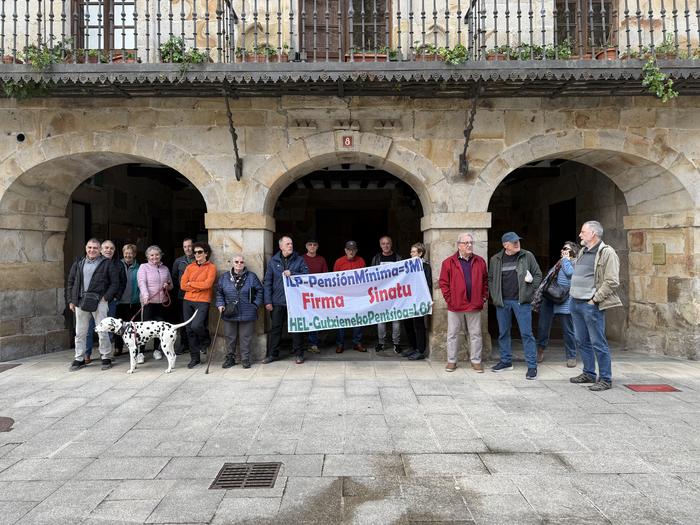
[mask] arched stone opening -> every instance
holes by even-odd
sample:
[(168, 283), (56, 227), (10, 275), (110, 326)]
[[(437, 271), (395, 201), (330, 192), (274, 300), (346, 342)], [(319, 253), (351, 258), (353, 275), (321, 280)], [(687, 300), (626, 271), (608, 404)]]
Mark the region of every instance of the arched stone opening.
[[(124, 152), (97, 151), (60, 155), (47, 159), (49, 150), (36, 146), (41, 153), (25, 151), (0, 165), (0, 169), (9, 185), (0, 196), (0, 235), (5, 249), (0, 257), (0, 300), (6, 306), (2, 308), (0, 339), (0, 361), (69, 348), (73, 345), (63, 315), (65, 310), (64, 295), (66, 268), (81, 248), (65, 247), (66, 236), (72, 242), (75, 231), (70, 227), (73, 209), (74, 193), (84, 182), (96, 175), (103, 180), (123, 176), (128, 179), (128, 170), (135, 166), (166, 166), (151, 158)], [(94, 198), (96, 223), (82, 229), (83, 235), (74, 244), (84, 244), (85, 236), (114, 236), (124, 224), (110, 220), (116, 200), (128, 209), (133, 200), (143, 199), (144, 195), (135, 191), (139, 183), (111, 182), (107, 188), (94, 184), (95, 191), (109, 194), (106, 199)], [(178, 177), (191, 189), (195, 185), (179, 170)], [(191, 174), (201, 183), (203, 171), (192, 168)], [(197, 190), (203, 215), (207, 204)], [(19, 174), (14, 172), (26, 163), (32, 166)], [(79, 199), (85, 201), (86, 189), (78, 189)], [(133, 241), (128, 232), (122, 235), (124, 241)], [(143, 239), (142, 243), (160, 242), (156, 239)], [(37, 155), (42, 161), (32, 165), (30, 159), (38, 160)]]
[[(699, 285), (697, 273), (689, 262), (698, 256), (697, 185), (692, 182), (698, 175), (697, 167), (679, 152), (657, 147), (652, 141), (618, 132), (599, 132), (585, 136), (580, 133), (562, 133), (556, 137), (542, 136), (514, 146), (488, 164), (479, 176), (470, 199), (471, 208), (482, 209), (487, 204), (492, 217), (488, 249), (490, 255), (501, 249), (500, 236), (506, 231), (514, 230), (524, 237), (523, 247), (534, 252), (544, 270), (549, 267), (564, 229), (557, 236), (550, 231), (549, 224), (553, 222), (557, 227), (567, 224), (575, 241), (582, 222), (593, 219), (601, 222), (606, 230), (605, 240), (615, 247), (621, 259), (621, 294), (626, 308), (611, 311), (608, 320), (608, 334), (628, 349), (695, 358), (700, 341), (700, 320), (697, 290)], [(570, 149), (579, 142), (599, 146), (594, 148)], [(495, 320), (490, 323), (491, 331), (497, 330)]]

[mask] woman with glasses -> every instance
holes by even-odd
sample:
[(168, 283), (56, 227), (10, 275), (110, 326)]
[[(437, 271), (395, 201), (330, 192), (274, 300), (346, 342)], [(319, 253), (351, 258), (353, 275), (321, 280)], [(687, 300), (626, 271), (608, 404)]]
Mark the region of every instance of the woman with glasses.
[[(571, 285), (571, 278), (574, 271), (573, 262), (578, 254), (579, 249), (575, 242), (566, 241), (560, 252), (561, 258), (548, 272), (538, 290), (537, 295), (541, 295), (541, 301), (539, 305), (539, 317), (537, 335), (537, 362), (542, 362), (544, 358), (544, 352), (548, 345), (552, 323), (555, 316), (559, 316), (563, 330), (566, 360), (567, 367), (572, 368), (576, 366), (577, 358), (573, 324), (570, 308), (570, 299), (569, 295), (561, 304), (556, 304), (542, 292), (547, 283), (553, 280), (568, 291)], [(537, 304), (533, 301), (533, 307)]]
[(229, 368), (235, 365), (235, 351), (237, 343), (240, 342), (240, 355), (243, 368), (250, 368), (250, 348), (257, 318), (257, 312), (263, 302), (263, 290), (261, 282), (255, 273), (249, 271), (246, 267), (244, 257), (237, 253), (233, 258), (233, 266), (230, 271), (221, 275), (218, 281), (216, 289), (216, 305), (221, 314), (224, 321), (224, 334), (227, 342), (228, 352), (222, 368)]
[(183, 303), (183, 319), (189, 319), (196, 310), (197, 314), (191, 323), (187, 325), (186, 330), (189, 343), (191, 358), (188, 368), (192, 368), (201, 363), (201, 351), (206, 352), (209, 341), (209, 337), (206, 322), (217, 271), (215, 265), (209, 261), (211, 249), (207, 242), (196, 242), (193, 246), (195, 261), (187, 266), (181, 278), (180, 288), (185, 292)]
[[(156, 245), (151, 245), (145, 251), (147, 263), (139, 266), (137, 273), (137, 279), (140, 296), (140, 301), (143, 308), (143, 321), (164, 321), (167, 317), (166, 309), (170, 304), (170, 300), (167, 292), (173, 288), (172, 280), (168, 267), (161, 262), (163, 253), (160, 247)], [(162, 359), (163, 355), (160, 349), (160, 339), (154, 339), (154, 348), (153, 357), (157, 360)], [(142, 364), (145, 360), (142, 347), (140, 347), (136, 359), (137, 364)]]
[[(416, 317), (403, 320), (404, 328), (406, 332), (409, 344), (409, 348), (400, 354), (402, 357), (406, 357), (410, 360), (421, 360), (426, 358), (426, 329), (427, 315), (426, 316)], [(417, 257), (421, 259), (424, 273), (428, 288), (432, 296), (432, 273), (430, 264), (424, 258), (426, 249), (424, 244), (419, 242), (412, 245), (410, 251), (411, 258)]]

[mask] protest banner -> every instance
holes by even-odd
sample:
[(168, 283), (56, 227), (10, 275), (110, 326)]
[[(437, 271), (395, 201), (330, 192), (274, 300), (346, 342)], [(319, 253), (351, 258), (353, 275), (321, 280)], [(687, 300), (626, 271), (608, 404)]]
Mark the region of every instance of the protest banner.
[(285, 276), (283, 280), (288, 310), (288, 331), (293, 333), (363, 326), (427, 315), (432, 313), (432, 300), (423, 269), (422, 261), (418, 258), (358, 269), (318, 274)]

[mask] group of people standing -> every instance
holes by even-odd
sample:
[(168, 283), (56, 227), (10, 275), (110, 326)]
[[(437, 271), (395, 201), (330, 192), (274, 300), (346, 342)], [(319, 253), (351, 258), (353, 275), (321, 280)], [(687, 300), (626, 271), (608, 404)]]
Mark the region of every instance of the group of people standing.
[[(610, 389), (612, 385), (611, 357), (605, 333), (605, 310), (622, 305), (616, 291), (619, 286), (619, 260), (614, 249), (603, 242), (603, 226), (595, 220), (583, 224), (579, 236), (582, 248), (568, 240), (561, 249), (560, 258), (544, 277), (533, 254), (520, 246), (521, 237), (514, 232), (505, 233), (501, 239), (503, 248), (490, 259), (488, 270), (484, 259), (474, 253), (474, 236), (466, 232), (457, 238), (457, 252), (443, 261), (438, 284), (448, 307), (447, 360), (446, 371), (451, 372), (456, 369), (460, 335), (464, 333), (469, 335), (471, 368), (478, 373), (483, 373), (481, 312), (490, 297), (495, 307), (499, 331), (498, 342), (501, 358), (490, 370), (497, 372), (513, 370), (511, 339), (512, 318), (515, 317), (521, 337), (527, 366), (526, 379), (533, 380), (537, 378), (537, 364), (543, 361), (553, 318), (559, 317), (563, 326), (567, 367), (575, 368), (577, 351), (583, 361), (583, 372), (569, 380), (573, 383), (590, 384), (589, 390), (600, 391)], [(540, 312), (537, 341), (532, 333), (532, 309)]]
[[(511, 331), (513, 315), (518, 323), (527, 366), (526, 379), (537, 378), (537, 365), (544, 357), (553, 318), (561, 318), (568, 367), (575, 367), (577, 353), (582, 356), (583, 372), (570, 380), (574, 383), (591, 383), (590, 390), (611, 389), (612, 377), (610, 354), (605, 334), (605, 310), (622, 305), (615, 291), (619, 285), (619, 261), (614, 249), (602, 241), (603, 229), (598, 221), (587, 221), (580, 230), (581, 246), (571, 241), (565, 243), (556, 264), (543, 276), (534, 255), (520, 246), (521, 237), (511, 231), (501, 237), (503, 249), (491, 257), (488, 269), (485, 260), (474, 252), (475, 237), (469, 233), (459, 234), (456, 252), (442, 262), (438, 283), (447, 307), (447, 372), (455, 371), (462, 333), (469, 336), (471, 369), (482, 374), (482, 310), (490, 297), (495, 307), (499, 330), (500, 360), (490, 369), (494, 372), (513, 370)], [(243, 367), (251, 367), (251, 345), (260, 306), (270, 313), (271, 325), (264, 364), (279, 360), (281, 341), (288, 314), (283, 281), (284, 276), (328, 272), (326, 260), (318, 254), (319, 241), (308, 239), (304, 256), (295, 253), (292, 238), (285, 236), (279, 239), (279, 251), (272, 256), (262, 281), (246, 267), (244, 255), (234, 254), (231, 269), (217, 277), (217, 268), (211, 261), (211, 247), (205, 242), (183, 241), (183, 255), (174, 261), (172, 272), (162, 262), (163, 251), (155, 244), (146, 248), (146, 263), (138, 264), (136, 245), (124, 245), (121, 259), (114, 258), (115, 243), (90, 239), (86, 245), (86, 255), (71, 266), (66, 292), (67, 304), (76, 317), (75, 357), (70, 370), (78, 370), (90, 361), (87, 342), (96, 324), (109, 315), (129, 321), (141, 314), (141, 320), (165, 320), (175, 297), (177, 318), (188, 319), (197, 311), (175, 353), (190, 352), (189, 369), (198, 365), (212, 340), (207, 329), (209, 307), (213, 300), (224, 324), (227, 352), (223, 368), (235, 366), (238, 346)], [(426, 358), (426, 317), (417, 317), (377, 325), (378, 339), (374, 350), (379, 352), (392, 345), (394, 351), (413, 361)], [(343, 255), (334, 262), (332, 271), (347, 271), (366, 267), (355, 240), (346, 241)], [(401, 261), (388, 235), (379, 239), (380, 251), (371, 259), (372, 266)], [(99, 347), (103, 371), (112, 367), (112, 334), (99, 333)], [(421, 258), (428, 288), (432, 290), (432, 274), (423, 243), (412, 244), (410, 256)], [(304, 334), (292, 333), (292, 350), (297, 364), (304, 363)], [(365, 353), (361, 327), (352, 328), (352, 349)], [(319, 353), (319, 333), (308, 333), (309, 352)], [(337, 330), (335, 353), (345, 352), (345, 330)], [(539, 311), (538, 338), (533, 337), (532, 310)], [(400, 347), (402, 327), (409, 341), (405, 350)], [(119, 355), (124, 345), (116, 336), (114, 355)], [(145, 362), (143, 348), (138, 348), (137, 363)], [(156, 339), (153, 357), (163, 359)], [(554, 298), (548, 291), (555, 283), (560, 293)], [(386, 324), (392, 324), (389, 343)]]
[[(140, 264), (137, 259), (137, 247), (133, 244), (125, 244), (122, 249), (122, 258), (115, 257), (115, 244), (109, 240), (103, 241), (93, 238), (86, 242), (86, 255), (73, 263), (69, 273), (66, 291), (66, 303), (75, 316), (75, 356), (70, 368), (73, 372), (91, 363), (91, 342), (96, 324), (106, 317), (117, 317), (125, 321), (161, 321), (170, 318), (171, 294), (175, 288), (181, 309), (180, 317), (189, 318), (196, 309), (200, 313), (186, 328), (186, 337), (182, 337), (183, 344), (190, 349), (192, 357), (189, 367), (191, 368), (200, 362), (200, 351), (206, 351), (209, 340), (207, 318), (216, 272), (215, 266), (208, 261), (211, 250), (208, 244), (187, 239), (183, 243), (184, 256), (175, 261), (172, 274), (162, 261), (163, 253), (158, 245), (150, 245), (145, 252), (147, 262)], [(122, 353), (124, 342), (117, 334), (98, 333), (102, 370), (112, 368), (112, 358)], [(154, 345), (153, 357), (157, 360), (164, 358), (157, 338)], [(138, 364), (145, 363), (144, 348), (140, 345), (136, 358)]]

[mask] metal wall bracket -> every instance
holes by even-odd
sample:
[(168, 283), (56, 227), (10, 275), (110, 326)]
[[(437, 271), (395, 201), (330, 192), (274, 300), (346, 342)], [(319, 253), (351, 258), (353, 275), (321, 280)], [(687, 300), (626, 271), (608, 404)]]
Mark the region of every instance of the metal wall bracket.
[(478, 100), (482, 90), (481, 80), (478, 80), (474, 88), (471, 108), (467, 127), (464, 132), (465, 141), (463, 151), (459, 156), (459, 173), (461, 177), (466, 177), (468, 173), (469, 165), (467, 157), (467, 153), (470, 137), (473, 127), (475, 117), (477, 110)]
[(238, 138), (233, 122), (229, 99), (228, 91), (224, 87), (223, 92), (226, 105), (229, 128), (232, 137), (235, 161), (234, 164), (234, 173), (237, 181), (241, 180), (243, 172), (243, 162), (239, 155), (237, 140)]

